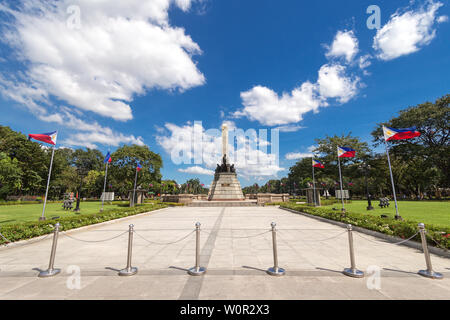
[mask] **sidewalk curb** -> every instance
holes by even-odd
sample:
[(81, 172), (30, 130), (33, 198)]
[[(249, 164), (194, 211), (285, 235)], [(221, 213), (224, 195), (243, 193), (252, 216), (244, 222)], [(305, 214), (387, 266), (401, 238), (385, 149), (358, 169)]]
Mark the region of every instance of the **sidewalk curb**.
[[(84, 226), (64, 231), (60, 231), (60, 234), (68, 234), (95, 228), (114, 223), (138, 217), (145, 215), (149, 215), (154, 213), (158, 213), (162, 211), (166, 210), (173, 207), (168, 207), (141, 213), (120, 218), (111, 220), (89, 225)], [(0, 245), (0, 251), (8, 249), (25, 245), (29, 242), (33, 243), (38, 242), (42, 239), (49, 236), (50, 233), (41, 236), (35, 237), (29, 239), (16, 241), (11, 243), (7, 244)], [(51, 236), (49, 239), (52, 240)], [(123, 230), (126, 231), (128, 230)]]
[[(397, 237), (388, 235), (375, 231), (356, 226), (352, 226), (354, 231), (356, 231), (382, 239), (392, 243), (398, 242), (404, 240), (404, 239)], [(305, 216), (311, 218), (324, 222), (339, 226), (345, 228), (347, 227), (347, 224), (337, 221), (327, 219), (322, 217), (316, 216), (306, 213), (295, 210), (289, 208), (279, 207), (280, 209)], [(429, 251), (434, 254), (445, 258), (450, 259), (450, 251), (446, 251), (442, 249), (431, 246), (428, 246)], [(420, 243), (410, 240), (400, 244), (402, 245), (422, 251), (422, 246)]]

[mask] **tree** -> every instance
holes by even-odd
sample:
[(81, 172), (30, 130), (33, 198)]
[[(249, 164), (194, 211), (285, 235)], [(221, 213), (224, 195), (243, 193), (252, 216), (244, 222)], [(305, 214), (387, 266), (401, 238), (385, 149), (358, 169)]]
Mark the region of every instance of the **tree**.
[(434, 101), (436, 103), (426, 102), (400, 111), (399, 116), (394, 117), (387, 122), (379, 124), (372, 134), (376, 145), (380, 144), (384, 141), (382, 129), (383, 125), (395, 128), (404, 128), (416, 126), (418, 131), (421, 132), (421, 136), (414, 139), (401, 140), (387, 142), (390, 146), (390, 153), (395, 157), (405, 160), (410, 160), (414, 162), (424, 162), (424, 166), (433, 167), (439, 169), (440, 184), (445, 187), (450, 187), (450, 147), (449, 143), (450, 135), (450, 109), (449, 105), (450, 101), (450, 93)]
[(23, 173), (19, 166), (19, 161), (16, 159), (12, 159), (2, 152), (0, 152), (0, 199), (6, 199), (7, 196), (11, 194), (15, 194), (21, 190), (22, 184), (22, 177)]
[(108, 175), (111, 183), (115, 191), (122, 195), (127, 196), (129, 191), (133, 189), (137, 163), (139, 161), (142, 167), (138, 175), (138, 181), (137, 186), (143, 186), (144, 189), (149, 188), (150, 184), (157, 187), (161, 182), (161, 175), (160, 170), (162, 167), (162, 159), (160, 155), (151, 151), (148, 146), (130, 145), (132, 146), (123, 146), (119, 148), (111, 155), (112, 159)]

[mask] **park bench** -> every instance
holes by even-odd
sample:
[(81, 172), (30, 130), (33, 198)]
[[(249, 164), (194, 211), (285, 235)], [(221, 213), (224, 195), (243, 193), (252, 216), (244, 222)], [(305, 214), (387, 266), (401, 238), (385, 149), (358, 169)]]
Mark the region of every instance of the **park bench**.
[(64, 210), (69, 210), (73, 209), (72, 203), (73, 205), (73, 200), (65, 200), (64, 199), (63, 204), (62, 206)]
[(389, 202), (389, 198), (380, 198), (379, 201), (379, 205), (382, 209), (383, 208), (389, 207), (390, 203)]

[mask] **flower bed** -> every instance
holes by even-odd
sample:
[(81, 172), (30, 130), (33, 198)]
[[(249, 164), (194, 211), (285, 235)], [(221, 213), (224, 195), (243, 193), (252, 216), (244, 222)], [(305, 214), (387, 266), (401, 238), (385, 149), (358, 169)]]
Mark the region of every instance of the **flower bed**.
[[(384, 218), (356, 213), (349, 212), (343, 213), (330, 209), (311, 207), (303, 205), (299, 205), (290, 203), (283, 203), (280, 206), (309, 214), (344, 223), (383, 233), (388, 235), (395, 236), (405, 239), (414, 235), (418, 230), (418, 222), (414, 221), (402, 221), (388, 218)], [(450, 249), (450, 237), (447, 235), (450, 234), (450, 228), (437, 227), (429, 224), (425, 226), (427, 231), (427, 240), (429, 244), (446, 250)], [(412, 239), (420, 242), (420, 235), (418, 235)]]
[[(101, 213), (80, 215), (51, 220), (21, 223), (3, 226), (0, 231), (4, 237), (13, 242), (40, 236), (53, 232), (53, 225), (58, 222), (60, 223), (60, 230), (63, 231), (112, 220), (155, 210), (167, 207), (165, 204), (158, 203), (151, 205), (144, 205), (131, 208), (122, 208), (107, 210)], [(8, 242), (0, 237), (0, 244), (4, 244)]]

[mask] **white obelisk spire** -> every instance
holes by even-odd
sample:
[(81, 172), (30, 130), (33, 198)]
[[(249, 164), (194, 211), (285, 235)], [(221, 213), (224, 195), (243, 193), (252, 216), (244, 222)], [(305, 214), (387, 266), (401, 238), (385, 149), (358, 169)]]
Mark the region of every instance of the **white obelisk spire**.
[(228, 146), (228, 129), (226, 124), (223, 124), (222, 127), (222, 157), (226, 156), (227, 161), (228, 159), (228, 154), (227, 156)]

